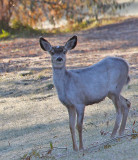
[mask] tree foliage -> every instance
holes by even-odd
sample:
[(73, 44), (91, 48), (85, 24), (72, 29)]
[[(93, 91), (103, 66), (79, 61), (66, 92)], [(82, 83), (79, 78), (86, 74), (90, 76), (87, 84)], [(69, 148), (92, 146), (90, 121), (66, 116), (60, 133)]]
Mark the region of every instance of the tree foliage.
[(114, 13), (117, 8), (122, 7), (115, 1), (117, 0), (17, 0), (0, 0), (0, 23), (1, 29), (9, 26), (9, 22), (12, 21), (20, 22), (24, 25), (34, 26), (38, 23), (48, 20), (53, 24), (58, 21), (63, 17), (69, 21), (71, 20), (76, 21), (81, 21), (86, 17), (90, 18), (94, 18), (98, 19), (100, 15), (103, 15), (108, 12), (113, 13)]

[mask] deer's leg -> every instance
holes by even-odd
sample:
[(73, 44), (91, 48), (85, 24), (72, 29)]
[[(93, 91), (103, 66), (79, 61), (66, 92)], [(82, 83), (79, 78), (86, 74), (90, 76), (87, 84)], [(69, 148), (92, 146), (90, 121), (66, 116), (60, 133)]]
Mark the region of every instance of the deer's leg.
[(76, 142), (75, 129), (76, 115), (76, 109), (72, 107), (70, 107), (69, 109), (68, 107), (69, 119), (69, 125), (72, 138), (73, 145), (73, 149), (74, 151), (78, 151), (77, 143)]
[(114, 95), (110, 96), (110, 97), (113, 102), (116, 109), (116, 119), (114, 127), (112, 132), (111, 137), (114, 137), (116, 134), (120, 124), (122, 117), (121, 108), (121, 104), (119, 98), (119, 96)]
[(120, 137), (122, 135), (123, 135), (125, 128), (128, 114), (131, 103), (126, 99), (122, 96), (120, 96), (121, 105), (121, 109), (123, 116), (121, 126), (119, 132)]
[(83, 146), (82, 133), (83, 124), (84, 112), (84, 107), (80, 106), (77, 111), (77, 126), (79, 138), (79, 150), (83, 150)]

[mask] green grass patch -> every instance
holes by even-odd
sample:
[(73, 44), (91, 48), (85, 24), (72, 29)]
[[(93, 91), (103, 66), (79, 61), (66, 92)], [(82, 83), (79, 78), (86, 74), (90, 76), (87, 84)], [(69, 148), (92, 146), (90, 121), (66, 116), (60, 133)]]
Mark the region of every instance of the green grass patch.
[(10, 35), (10, 33), (6, 31), (3, 29), (2, 28), (2, 33), (0, 35), (0, 39), (4, 39), (9, 37)]

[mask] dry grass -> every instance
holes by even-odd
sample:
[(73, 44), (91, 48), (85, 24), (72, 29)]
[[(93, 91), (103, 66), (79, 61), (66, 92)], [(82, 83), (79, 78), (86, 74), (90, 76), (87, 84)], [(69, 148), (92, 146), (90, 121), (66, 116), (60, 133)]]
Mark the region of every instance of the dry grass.
[[(101, 143), (110, 139), (110, 133), (112, 130), (115, 119), (115, 109), (111, 101), (107, 99), (101, 103), (86, 107), (84, 123), (83, 136), (84, 145), (86, 149), (85, 151), (76, 153), (72, 151), (72, 145), (70, 133), (68, 125), (68, 116), (66, 108), (59, 102), (55, 89), (52, 84), (52, 73), (49, 56), (44, 54), (39, 47), (37, 39), (26, 40), (22, 39), (16, 39), (15, 41), (5, 42), (2, 43), (2, 47), (6, 47), (1, 49), (3, 58), (0, 63), (0, 70), (1, 72), (0, 79), (0, 137), (1, 141), (0, 146), (0, 159), (5, 160), (14, 160), (23, 158), (27, 160), (31, 155), (31, 159), (41, 159), (92, 160), (118, 160), (136, 160), (138, 157), (138, 138), (129, 136), (120, 139), (116, 142), (112, 142), (108, 144), (100, 145)], [(130, 69), (131, 81), (129, 85), (125, 87), (122, 93), (125, 97), (129, 99), (132, 103), (129, 114), (125, 133), (128, 134), (132, 133), (132, 129), (138, 132), (138, 100), (137, 102), (138, 94), (137, 66), (138, 58), (138, 41), (137, 30), (138, 19), (131, 19), (123, 23), (103, 27), (96, 29), (89, 30), (77, 33), (79, 39), (77, 48), (67, 55), (67, 64), (68, 68), (77, 68), (87, 66), (97, 62), (107, 56), (117, 56), (125, 58), (130, 64)], [(72, 35), (59, 35), (59, 36), (47, 38), (54, 44), (62, 44), (61, 41), (64, 42)], [(26, 44), (29, 44), (31, 42), (31, 47), (22, 47)], [(15, 46), (11, 49), (15, 52), (10, 51), (9, 46)], [(95, 150), (94, 145), (99, 146), (99, 148)]]

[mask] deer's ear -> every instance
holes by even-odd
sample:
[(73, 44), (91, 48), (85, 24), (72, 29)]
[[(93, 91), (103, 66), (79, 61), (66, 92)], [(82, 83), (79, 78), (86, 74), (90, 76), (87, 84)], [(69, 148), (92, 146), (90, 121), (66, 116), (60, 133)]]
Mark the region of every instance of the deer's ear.
[(75, 35), (67, 41), (65, 45), (65, 48), (68, 50), (74, 49), (77, 44), (77, 36)]
[(51, 44), (46, 40), (42, 37), (41, 36), (39, 40), (41, 48), (45, 51), (50, 51), (52, 48)]

